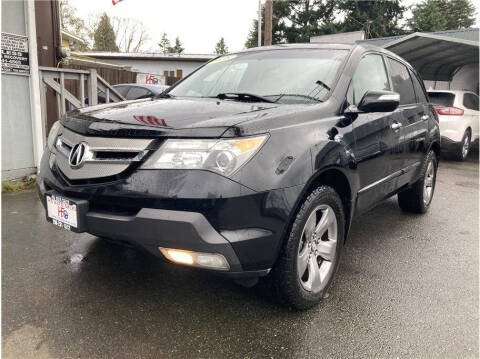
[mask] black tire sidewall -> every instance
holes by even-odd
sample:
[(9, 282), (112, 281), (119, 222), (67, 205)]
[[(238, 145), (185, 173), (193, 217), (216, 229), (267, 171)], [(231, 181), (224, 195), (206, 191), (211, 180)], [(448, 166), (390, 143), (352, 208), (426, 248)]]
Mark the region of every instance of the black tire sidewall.
[[(289, 283), (294, 283), (293, 294), (297, 297), (295, 301), (299, 303), (298, 307), (308, 308), (321, 300), (327, 292), (334, 278), (337, 271), (344, 242), (345, 226), (345, 217), (342, 203), (339, 196), (332, 188), (326, 186), (322, 186), (313, 191), (311, 195), (307, 197), (295, 219), (289, 239), (287, 250), (291, 251), (287, 256), (295, 258), (290, 263), (289, 274), (290, 278)], [(298, 251), (301, 241), (303, 229), (308, 218), (313, 210), (321, 204), (329, 205), (334, 211), (337, 221), (337, 244), (334, 265), (333, 269), (325, 287), (319, 293), (313, 293), (304, 289), (301, 283), (298, 275), (297, 262)]]

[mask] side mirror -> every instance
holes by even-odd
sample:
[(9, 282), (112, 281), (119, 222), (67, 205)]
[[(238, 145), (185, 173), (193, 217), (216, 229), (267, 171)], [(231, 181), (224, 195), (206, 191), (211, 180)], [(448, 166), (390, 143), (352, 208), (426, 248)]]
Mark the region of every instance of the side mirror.
[(398, 93), (390, 91), (367, 91), (362, 98), (358, 106), (358, 110), (365, 112), (390, 112), (395, 110), (399, 105), (400, 100), (400, 96)]

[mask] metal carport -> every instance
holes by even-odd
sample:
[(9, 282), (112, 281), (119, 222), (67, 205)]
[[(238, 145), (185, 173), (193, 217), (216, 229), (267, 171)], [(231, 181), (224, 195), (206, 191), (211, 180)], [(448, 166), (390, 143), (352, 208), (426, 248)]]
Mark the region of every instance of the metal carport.
[(466, 65), (475, 65), (478, 69), (479, 61), (479, 45), (478, 41), (474, 41), (450, 37), (427, 33), (414, 33), (388, 43), (383, 46), (402, 57), (415, 67), (424, 80), (445, 81), (451, 81), (458, 70)]

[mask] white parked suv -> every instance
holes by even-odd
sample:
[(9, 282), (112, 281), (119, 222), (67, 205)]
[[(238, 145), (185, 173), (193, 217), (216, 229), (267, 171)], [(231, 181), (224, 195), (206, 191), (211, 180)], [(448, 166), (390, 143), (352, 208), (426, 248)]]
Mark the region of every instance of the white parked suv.
[(479, 98), (477, 94), (469, 91), (445, 90), (430, 90), (428, 93), (430, 101), (434, 105), (439, 118), (442, 152), (453, 157), (457, 160), (461, 161), (465, 160), (473, 144), (478, 146), (479, 134)]

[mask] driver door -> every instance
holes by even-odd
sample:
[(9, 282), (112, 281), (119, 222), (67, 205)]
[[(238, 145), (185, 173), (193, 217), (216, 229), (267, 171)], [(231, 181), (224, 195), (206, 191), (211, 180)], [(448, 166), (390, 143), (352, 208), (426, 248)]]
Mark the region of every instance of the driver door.
[[(368, 113), (359, 113), (357, 118), (353, 122), (353, 132), (355, 140), (353, 151), (357, 165), (358, 176), (360, 188), (357, 200), (357, 210), (362, 211), (367, 210), (390, 194), (393, 190), (392, 167), (390, 161), (390, 155), (394, 145), (391, 127), (393, 121), (391, 112), (370, 112)], [(364, 94), (370, 90), (391, 90), (387, 71), (383, 55), (376, 53), (369, 53), (360, 60), (353, 76), (349, 92), (351, 98), (348, 102), (358, 106)]]

